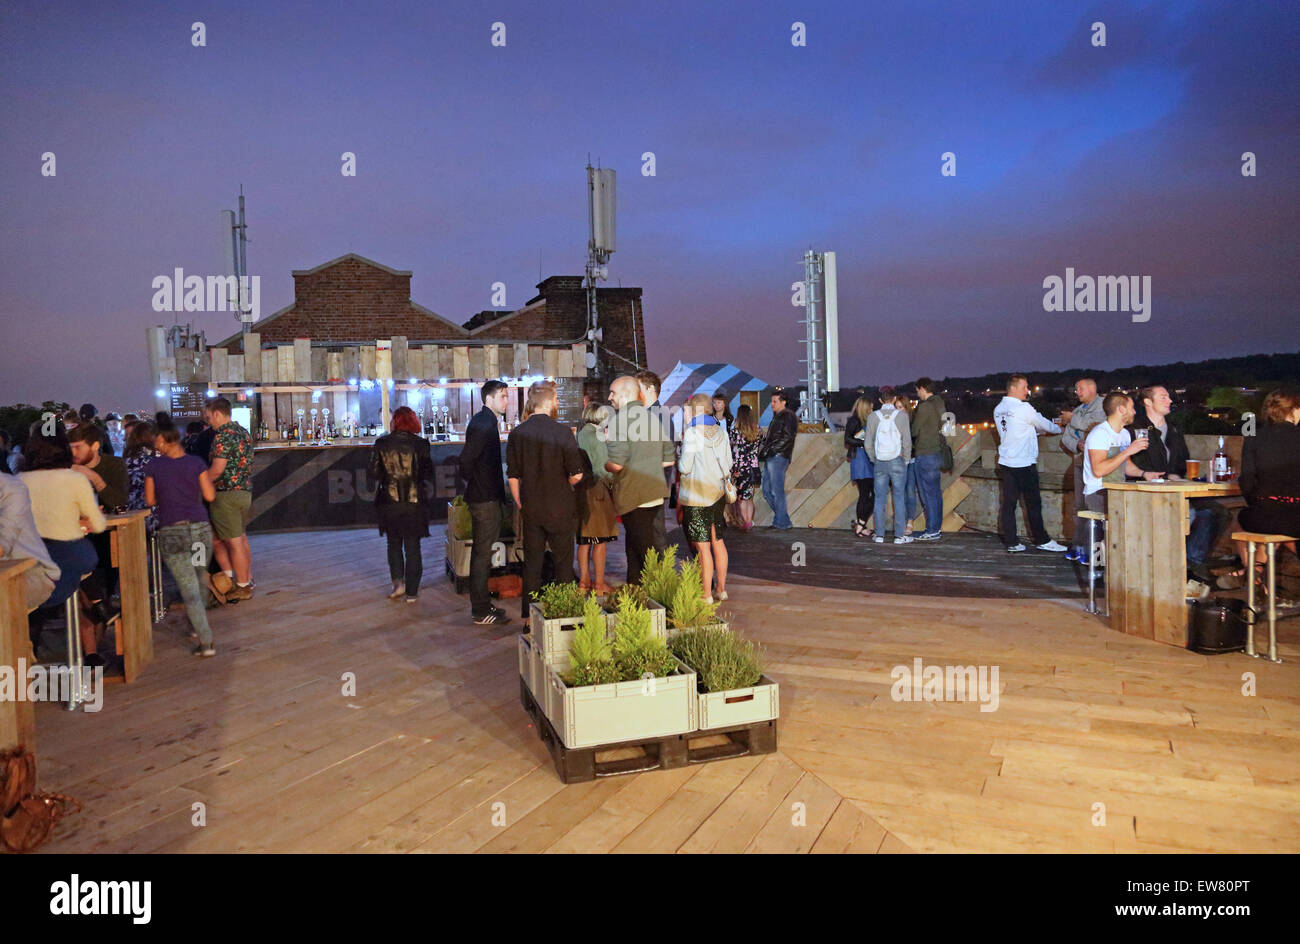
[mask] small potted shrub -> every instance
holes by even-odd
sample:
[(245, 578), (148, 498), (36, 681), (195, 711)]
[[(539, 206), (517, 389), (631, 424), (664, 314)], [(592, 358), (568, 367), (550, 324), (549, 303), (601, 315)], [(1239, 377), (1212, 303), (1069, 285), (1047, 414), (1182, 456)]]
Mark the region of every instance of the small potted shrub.
[(704, 602), (701, 571), (697, 561), (691, 560), (682, 563), (674, 591), (667, 605), (668, 635), (671, 636), (684, 629), (711, 626), (726, 628), (726, 622), (717, 616), (718, 604)]
[(779, 713), (779, 693), (777, 683), (763, 675), (764, 652), (761, 647), (721, 626), (705, 626), (677, 632), (668, 643), (672, 654), (697, 673), (699, 694), (699, 728), (704, 730), (775, 719)]
[[(666, 608), (662, 603), (651, 596), (644, 581), (640, 584), (625, 584), (608, 598), (607, 609), (611, 626), (615, 626), (619, 619), (618, 615), (625, 601), (629, 601), (648, 611), (655, 634), (662, 638), (666, 638)], [(647, 556), (655, 553), (652, 549)]]
[(652, 548), (647, 551), (641, 573), (640, 586), (648, 597), (666, 608), (672, 599), (679, 580), (676, 562), (677, 545), (672, 545), (661, 554)]

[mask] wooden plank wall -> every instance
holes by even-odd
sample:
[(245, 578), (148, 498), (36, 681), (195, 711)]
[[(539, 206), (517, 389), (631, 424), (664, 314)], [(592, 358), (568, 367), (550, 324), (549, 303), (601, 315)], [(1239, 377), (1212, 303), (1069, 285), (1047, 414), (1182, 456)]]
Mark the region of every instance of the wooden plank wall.
[[(847, 529), (855, 516), (858, 487), (850, 480), (842, 433), (799, 433), (786, 478), (787, 509), (794, 527)], [(955, 454), (953, 473), (944, 473), (941, 481), (944, 491), (945, 516), (943, 526), (945, 532), (959, 531), (965, 523), (955, 509), (970, 493), (972, 488), (960, 477), (980, 456), (978, 436), (962, 432), (949, 440)], [(755, 521), (759, 525), (769, 525), (774, 515), (759, 491), (755, 490)], [(923, 528), (924, 518), (922, 513), (914, 524), (914, 529)]]

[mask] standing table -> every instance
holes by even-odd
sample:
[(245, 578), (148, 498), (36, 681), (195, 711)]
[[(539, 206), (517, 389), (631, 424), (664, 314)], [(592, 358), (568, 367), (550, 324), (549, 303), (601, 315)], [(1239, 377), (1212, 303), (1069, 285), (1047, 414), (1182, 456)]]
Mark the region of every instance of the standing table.
[(1190, 528), (1188, 499), (1241, 495), (1237, 483), (1206, 483), (1183, 481), (1160, 483), (1108, 483), (1106, 570), (1107, 600), (1111, 629), (1183, 648), (1187, 646), (1186, 571), (1185, 538)]
[(23, 572), (36, 565), (34, 559), (0, 559), (0, 666), (12, 674), (14, 687), (13, 696), (0, 700), (0, 752), (15, 747), (25, 747), (30, 751), (34, 751), (34, 707), (31, 701), (18, 696), (19, 687), (27, 686), (26, 668), (34, 664), (28, 634), (27, 613)]
[(121, 618), (116, 638), (118, 654), (124, 657), (126, 683), (135, 682), (144, 667), (154, 659), (147, 556), (146, 521), (150, 510), (140, 510), (106, 516), (111, 534), (112, 564), (119, 569)]

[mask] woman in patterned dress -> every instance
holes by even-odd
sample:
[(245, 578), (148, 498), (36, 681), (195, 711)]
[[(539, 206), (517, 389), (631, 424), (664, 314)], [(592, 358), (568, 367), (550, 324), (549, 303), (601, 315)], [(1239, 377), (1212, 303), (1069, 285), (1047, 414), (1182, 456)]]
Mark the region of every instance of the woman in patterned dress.
[[(156, 427), (151, 422), (139, 422), (133, 424), (127, 436), (123, 457), (128, 476), (128, 510), (141, 510), (147, 508), (145, 500), (145, 468), (156, 455), (155, 448)], [(151, 515), (146, 522), (147, 531), (151, 533), (156, 529), (155, 516)]]
[(730, 440), (733, 459), (731, 474), (737, 489), (740, 520), (740, 528), (745, 531), (752, 530), (754, 510), (753, 495), (755, 489), (762, 483), (757, 455), (760, 442), (760, 431), (752, 407), (745, 404), (740, 406), (731, 429)]

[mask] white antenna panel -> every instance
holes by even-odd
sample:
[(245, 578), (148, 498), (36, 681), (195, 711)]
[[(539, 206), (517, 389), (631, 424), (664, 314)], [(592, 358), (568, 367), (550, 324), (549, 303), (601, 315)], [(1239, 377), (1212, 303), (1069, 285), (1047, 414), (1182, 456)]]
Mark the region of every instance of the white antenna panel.
[(594, 248), (597, 252), (610, 253), (615, 252), (616, 184), (616, 172), (612, 169), (591, 169), (591, 193)]
[(221, 244), (223, 256), (223, 275), (238, 275), (236, 264), (236, 246), (235, 213), (230, 210), (223, 210), (219, 213), (221, 228)]

